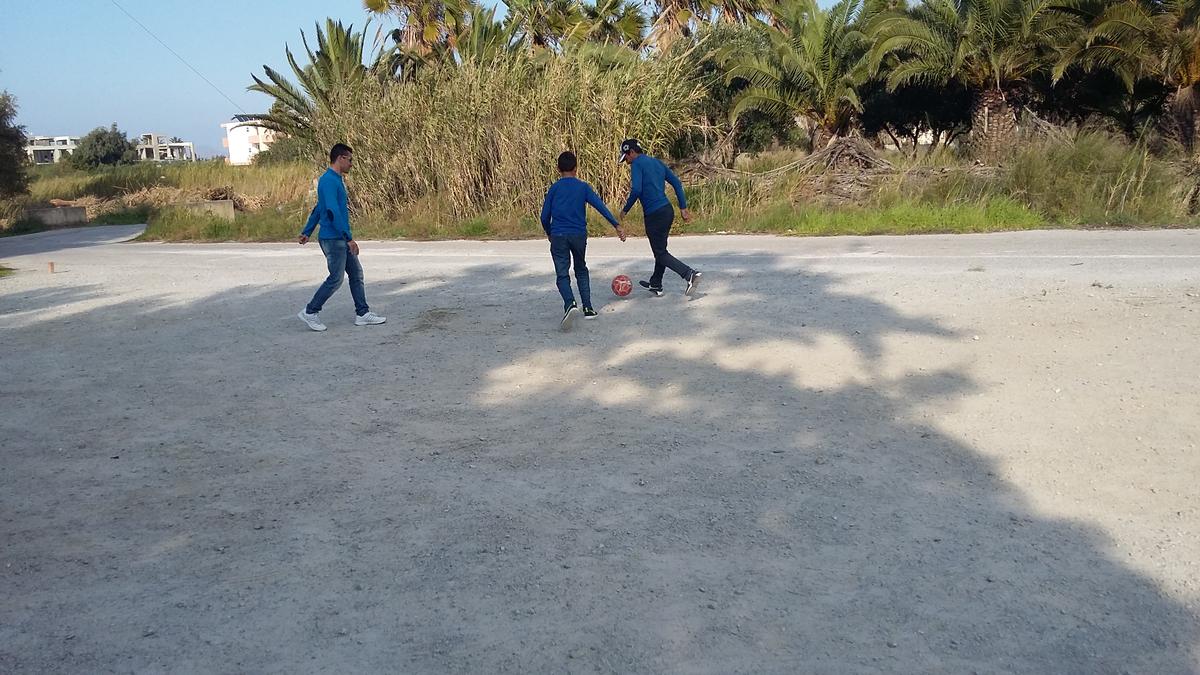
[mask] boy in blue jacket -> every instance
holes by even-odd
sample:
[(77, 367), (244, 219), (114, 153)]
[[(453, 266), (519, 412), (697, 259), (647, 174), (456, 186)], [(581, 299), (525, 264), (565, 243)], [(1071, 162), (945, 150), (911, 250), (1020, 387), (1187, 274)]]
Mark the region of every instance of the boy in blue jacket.
[(573, 152), (564, 152), (558, 157), (557, 166), (561, 176), (548, 190), (541, 212), (540, 220), (550, 243), (550, 249), (557, 277), (557, 286), (564, 303), (564, 315), (560, 325), (562, 330), (570, 330), (579, 310), (572, 291), (569, 274), (572, 258), (585, 318), (591, 319), (597, 316), (591, 301), (589, 276), (585, 258), (587, 240), (586, 217), (586, 205), (590, 205), (612, 224), (621, 240), (626, 241), (626, 232), (590, 185), (576, 177), (577, 159)]
[(663, 296), (663, 276), (666, 269), (671, 269), (688, 283), (684, 295), (692, 297), (703, 275), (669, 253), (667, 249), (669, 234), (674, 220), (675, 212), (665, 193), (665, 186), (669, 183), (675, 191), (684, 222), (690, 222), (692, 218), (681, 181), (662, 161), (644, 153), (637, 139), (623, 140), (620, 150), (620, 161), (630, 164), (631, 170), (631, 190), (622, 212), (623, 217), (640, 200), (642, 204), (646, 232), (654, 258), (654, 269), (649, 280), (639, 281), (640, 285), (656, 296)]

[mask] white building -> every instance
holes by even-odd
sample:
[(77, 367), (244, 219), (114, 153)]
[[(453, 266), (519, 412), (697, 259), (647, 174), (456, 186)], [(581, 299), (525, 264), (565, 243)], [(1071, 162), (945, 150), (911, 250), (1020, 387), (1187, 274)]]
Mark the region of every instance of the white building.
[(145, 133), (140, 136), (137, 146), (138, 160), (143, 161), (196, 161), (197, 157), (195, 152), (193, 143), (155, 133)]
[(231, 121), (221, 125), (227, 134), (222, 144), (228, 149), (227, 163), (233, 165), (250, 165), (258, 153), (268, 149), (276, 139), (276, 132), (254, 124), (261, 118), (251, 115), (235, 115)]
[(31, 163), (38, 164), (51, 164), (66, 160), (75, 150), (81, 137), (61, 136), (33, 136), (28, 138), (26, 152)]

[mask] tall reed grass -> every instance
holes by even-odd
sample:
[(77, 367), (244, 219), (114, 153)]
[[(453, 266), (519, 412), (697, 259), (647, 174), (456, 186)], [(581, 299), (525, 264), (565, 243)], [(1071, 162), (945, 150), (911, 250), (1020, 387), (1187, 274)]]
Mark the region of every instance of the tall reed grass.
[(344, 94), (330, 115), (317, 120), (317, 134), (323, 146), (345, 141), (355, 149), (355, 168), (351, 178), (357, 207), (366, 214), (399, 213), (417, 203), (433, 199), (450, 221), (462, 221), (493, 213), (534, 213), (550, 183), (557, 178), (555, 160), (560, 151), (573, 150), (580, 158), (580, 173), (607, 201), (619, 198), (628, 186), (628, 169), (617, 164), (617, 149), (623, 137), (638, 137), (650, 152), (662, 152), (673, 139), (701, 122), (697, 110), (704, 91), (682, 59), (641, 60), (605, 67), (583, 60), (564, 58), (541, 61), (520, 54), (501, 57), (489, 63), (468, 62), (427, 69), (415, 82), (368, 82)]
[[(641, 136), (652, 151), (676, 130), (694, 123), (687, 104), (695, 93), (684, 83), (651, 84), (669, 74), (661, 61), (610, 72), (560, 59), (548, 66), (515, 59), (498, 63), (499, 72), (474, 65), (430, 73), (408, 86), (371, 84), (344, 106), (338, 120), (320, 122), (325, 143), (344, 139), (356, 148), (355, 167), (349, 178), (356, 236), (365, 239), (525, 238), (541, 236), (537, 215), (544, 192), (557, 175), (552, 162), (567, 147), (581, 154), (581, 177), (592, 182), (614, 209), (627, 190), (628, 168), (618, 165), (613, 147), (626, 135)], [(696, 222), (675, 224), (678, 232), (766, 232), (790, 234), (854, 234), (976, 231), (1057, 227), (1196, 225), (1197, 169), (1184, 158), (1151, 154), (1144, 145), (1099, 131), (1083, 131), (1055, 142), (1027, 138), (999, 167), (985, 171), (942, 150), (931, 157), (887, 156), (899, 170), (881, 179), (850, 203), (835, 206), (814, 201), (794, 173), (765, 183), (753, 176), (796, 161), (794, 150), (743, 157), (738, 166), (745, 174), (694, 180), (687, 187)], [(231, 167), (216, 163), (159, 166), (137, 165), (87, 173), (59, 167), (35, 172), (31, 196), (0, 203), (0, 235), (36, 231), (40, 224), (20, 219), (24, 208), (49, 199), (117, 196), (155, 187), (202, 189), (229, 186), (238, 192), (263, 198), (263, 209), (239, 213), (235, 224), (175, 212), (156, 203), (107, 214), (96, 222), (150, 222), (147, 239), (276, 241), (293, 238), (312, 207), (311, 187), (322, 168), (322, 157), (309, 164)], [(590, 228), (594, 235), (612, 233), (606, 224), (594, 218)], [(626, 221), (631, 233), (641, 233), (637, 211)], [(675, 102), (648, 113), (657, 101)], [(540, 83), (556, 77), (554, 87)]]

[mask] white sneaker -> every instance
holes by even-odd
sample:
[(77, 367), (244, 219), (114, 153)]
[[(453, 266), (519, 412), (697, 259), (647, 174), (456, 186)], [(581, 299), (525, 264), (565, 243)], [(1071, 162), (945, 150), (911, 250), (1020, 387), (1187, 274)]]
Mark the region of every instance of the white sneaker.
[(327, 330), (326, 326), (320, 322), (318, 314), (309, 314), (303, 310), (297, 315), (311, 330), (319, 332)]
[(361, 326), (382, 324), (386, 322), (386, 318), (375, 314), (369, 311), (366, 314), (356, 317), (355, 321), (355, 325)]

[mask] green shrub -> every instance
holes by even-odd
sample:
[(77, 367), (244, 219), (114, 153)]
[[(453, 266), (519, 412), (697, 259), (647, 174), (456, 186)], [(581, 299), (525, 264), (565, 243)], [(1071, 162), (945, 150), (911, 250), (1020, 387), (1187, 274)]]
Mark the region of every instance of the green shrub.
[(146, 230), (140, 238), (144, 240), (203, 241), (236, 241), (255, 242), (286, 241), (294, 239), (302, 228), (303, 222), (298, 209), (281, 207), (252, 213), (238, 212), (233, 222), (206, 214), (198, 214), (175, 208), (165, 208), (151, 215)]

